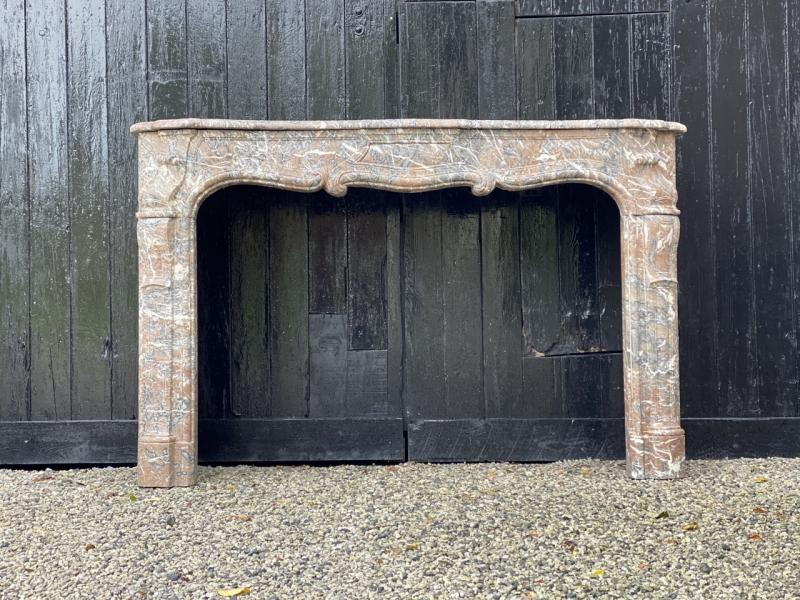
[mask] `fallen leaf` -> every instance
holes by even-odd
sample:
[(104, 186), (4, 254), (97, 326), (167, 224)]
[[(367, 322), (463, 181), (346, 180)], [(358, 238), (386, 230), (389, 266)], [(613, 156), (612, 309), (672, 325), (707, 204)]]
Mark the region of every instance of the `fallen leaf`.
[(137, 498), (134, 494), (130, 494), (128, 497), (131, 502), (135, 502), (137, 499)]
[(756, 514), (766, 514), (768, 511), (765, 509), (761, 507), (755, 507), (752, 512)]
[(768, 481), (768, 478), (765, 476), (761, 475), (754, 477), (754, 482), (759, 483), (764, 483)]
[(237, 491), (236, 490), (236, 486), (233, 484), (228, 484), (226, 487), (227, 490), (233, 492)]
[(250, 595), (252, 590), (248, 585), (244, 587), (220, 589), (217, 590), (217, 594), (222, 597), (233, 597)]
[(399, 471), (399, 467), (396, 465), (390, 465), (386, 467), (386, 471), (392, 472), (396, 472)]
[(602, 577), (605, 573), (604, 569), (599, 568), (592, 570), (591, 575), (593, 577)]
[(755, 542), (759, 541), (763, 541), (763, 537), (758, 533), (752, 533), (748, 535), (748, 539)]
[(590, 472), (588, 467), (582, 467), (580, 470), (580, 472), (581, 476), (585, 477), (589, 475)]
[(491, 481), (495, 481), (497, 478), (497, 473), (493, 471), (487, 474), (487, 479), (489, 479)]
[(38, 475), (33, 477), (30, 481), (32, 483), (38, 483), (54, 479), (54, 476), (50, 475)]
[(411, 543), (406, 545), (406, 550), (412, 550), (410, 551), (416, 550), (419, 548), (419, 544), (417, 543)]
[(667, 518), (669, 517), (669, 513), (665, 510), (663, 510), (663, 511), (651, 513), (650, 517), (651, 516), (654, 519), (662, 519)]
[(573, 555), (577, 555), (578, 551), (577, 543), (570, 539), (564, 539), (562, 542), (562, 546)]
[(233, 514), (232, 516), (231, 514), (231, 519), (241, 521), (251, 521), (253, 517), (247, 514)]
[(94, 550), (97, 547), (94, 545), (95, 544), (89, 543), (85, 545), (85, 550), (88, 551)]
[(181, 575), (180, 578), (181, 581), (185, 582), (189, 582), (192, 580), (186, 575)]
[(686, 532), (692, 531), (696, 531), (698, 528), (698, 523), (696, 522), (687, 522), (687, 523), (683, 525), (682, 530)]
[(538, 531), (529, 531), (523, 536), (526, 538), (532, 539), (534, 538), (538, 538), (542, 536), (542, 532)]

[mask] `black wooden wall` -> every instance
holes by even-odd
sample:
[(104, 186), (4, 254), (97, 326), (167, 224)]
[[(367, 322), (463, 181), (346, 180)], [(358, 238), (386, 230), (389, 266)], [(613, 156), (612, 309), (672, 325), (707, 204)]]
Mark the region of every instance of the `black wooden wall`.
[[(690, 128), (680, 143), (678, 176), (682, 219), (680, 278), (682, 411), (692, 456), (797, 454), (799, 398), (797, 337), (800, 221), (796, 201), (800, 175), (793, 158), (798, 146), (800, 7), (790, 0), (406, 0), (3, 0), (0, 15), (0, 463), (132, 461), (135, 447), (136, 343), (135, 145), (127, 130), (134, 121), (180, 116), (287, 119), (394, 117), (553, 118), (651, 117), (677, 119)], [(200, 214), (201, 442), (206, 459), (403, 458), (461, 459), (608, 456), (622, 453), (619, 342), (618, 218), (609, 199), (589, 188), (570, 186), (523, 194), (498, 193), (481, 202), (461, 191), (405, 196), (360, 191), (343, 200), (234, 187), (210, 199)]]

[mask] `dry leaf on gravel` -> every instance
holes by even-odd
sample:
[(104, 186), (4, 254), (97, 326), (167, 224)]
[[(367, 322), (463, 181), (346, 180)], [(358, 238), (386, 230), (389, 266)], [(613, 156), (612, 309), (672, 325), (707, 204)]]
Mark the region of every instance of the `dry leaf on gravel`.
[(217, 594), (222, 597), (233, 597), (250, 595), (252, 590), (248, 585), (244, 587), (220, 589), (217, 590)]

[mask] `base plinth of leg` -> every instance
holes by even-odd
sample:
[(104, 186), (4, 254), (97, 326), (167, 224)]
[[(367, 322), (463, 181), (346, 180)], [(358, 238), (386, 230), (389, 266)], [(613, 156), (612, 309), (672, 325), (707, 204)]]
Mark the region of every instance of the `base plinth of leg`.
[(195, 444), (190, 442), (154, 441), (144, 441), (139, 444), (138, 463), (138, 486), (143, 487), (159, 487), (163, 488), (191, 486), (195, 484), (197, 479), (196, 453)]
[(639, 436), (629, 436), (627, 448), (627, 466), (630, 477), (636, 479), (675, 479), (680, 477), (682, 467), (685, 457), (685, 435), (683, 430), (679, 428), (673, 430), (653, 432), (646, 432)]

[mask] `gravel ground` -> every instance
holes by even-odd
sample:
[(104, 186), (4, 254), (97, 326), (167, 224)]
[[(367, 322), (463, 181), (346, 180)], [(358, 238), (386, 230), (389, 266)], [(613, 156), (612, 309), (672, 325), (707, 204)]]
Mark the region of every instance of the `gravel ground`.
[(621, 462), (574, 461), (542, 465), (508, 464), (202, 468), (200, 485), (192, 489), (144, 490), (136, 487), (133, 468), (40, 471), (0, 470), (0, 598), (218, 598), (218, 590), (247, 587), (255, 598), (767, 598), (800, 598), (800, 460), (770, 459), (687, 463), (686, 478), (675, 482), (635, 482), (627, 479)]

